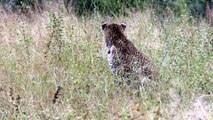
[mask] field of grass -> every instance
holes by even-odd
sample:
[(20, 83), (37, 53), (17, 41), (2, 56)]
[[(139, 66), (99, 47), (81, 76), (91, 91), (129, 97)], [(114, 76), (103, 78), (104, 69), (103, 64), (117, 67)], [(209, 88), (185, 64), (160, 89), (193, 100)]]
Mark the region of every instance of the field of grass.
[[(0, 119), (43, 119), (91, 119), (95, 120), (114, 119), (130, 119), (134, 120), (165, 119), (190, 119), (213, 120), (213, 28), (209, 26), (204, 19), (198, 21), (194, 18), (187, 15), (183, 15), (179, 17), (169, 16), (161, 23), (153, 16), (143, 12), (136, 12), (127, 17), (121, 17), (113, 18), (96, 15), (89, 17), (77, 17), (73, 14), (67, 14), (60, 6), (45, 11), (41, 14), (34, 14), (30, 17), (14, 14), (7, 14), (4, 10), (0, 8), (0, 108)], [(127, 26), (125, 34), (136, 46), (139, 49), (152, 59), (158, 68), (159, 74), (158, 79), (148, 82), (140, 92), (141, 97), (135, 96), (135, 90), (127, 87), (118, 88), (114, 84), (114, 78), (109, 69), (108, 64), (103, 32), (101, 29), (101, 22), (105, 20), (109, 22), (119, 23), (126, 20)]]

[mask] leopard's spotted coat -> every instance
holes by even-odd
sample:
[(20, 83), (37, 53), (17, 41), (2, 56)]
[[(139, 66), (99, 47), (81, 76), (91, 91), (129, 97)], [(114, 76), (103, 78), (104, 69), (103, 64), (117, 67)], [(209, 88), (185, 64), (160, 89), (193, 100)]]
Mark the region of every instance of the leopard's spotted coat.
[(125, 78), (130, 79), (134, 79), (134, 80), (138, 79), (142, 81), (145, 78), (153, 79), (156, 75), (156, 69), (153, 64), (151, 60), (145, 55), (137, 49), (131, 41), (127, 39), (123, 32), (125, 31), (126, 25), (122, 23), (121, 25), (115, 24), (111, 24), (103, 23), (102, 26), (105, 36), (105, 40), (108, 52), (108, 58), (111, 71), (115, 76), (119, 75)]

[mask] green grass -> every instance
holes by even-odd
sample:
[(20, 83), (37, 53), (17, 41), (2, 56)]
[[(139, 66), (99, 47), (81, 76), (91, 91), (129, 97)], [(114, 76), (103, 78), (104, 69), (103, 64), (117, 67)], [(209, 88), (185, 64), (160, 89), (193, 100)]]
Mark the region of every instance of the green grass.
[[(114, 78), (109, 70), (105, 45), (104, 36), (101, 27), (101, 23), (104, 18), (98, 15), (88, 18), (79, 18), (72, 14), (68, 15), (59, 9), (47, 10), (43, 14), (34, 16), (30, 19), (14, 14), (9, 15), (5, 13), (0, 14), (0, 77), (0, 119), (101, 119), (179, 119), (192, 119), (196, 118), (207, 119), (212, 119), (213, 109), (213, 100), (212, 96), (213, 86), (213, 76), (212, 69), (213, 57), (212, 52), (213, 48), (210, 42), (213, 38), (213, 29), (203, 20), (198, 22), (193, 18), (187, 15), (177, 18), (170, 16), (166, 18), (162, 25), (157, 22), (155, 18), (144, 13), (135, 13), (128, 17), (119, 17), (107, 20), (118, 23), (125, 19), (127, 23), (126, 35), (136, 46), (139, 49), (152, 59), (158, 68), (159, 74), (158, 79), (150, 82), (140, 91), (141, 97), (134, 96), (135, 90), (126, 87), (120, 88), (115, 87), (114, 82)], [(58, 85), (63, 88), (59, 93), (57, 103), (53, 104), (54, 95)], [(197, 104), (205, 99), (205, 101), (198, 105)]]

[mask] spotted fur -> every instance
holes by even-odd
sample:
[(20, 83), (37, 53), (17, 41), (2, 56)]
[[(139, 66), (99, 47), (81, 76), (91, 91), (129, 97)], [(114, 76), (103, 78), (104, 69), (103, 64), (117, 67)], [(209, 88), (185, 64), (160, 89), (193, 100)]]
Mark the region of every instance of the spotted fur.
[(116, 53), (117, 55), (116, 51), (117, 53), (116, 48), (115, 46), (110, 46), (112, 47), (106, 49), (108, 49), (107, 52), (108, 50), (107, 54), (108, 52), (108, 57), (109, 65), (110, 69), (113, 74), (116, 74)]
[(143, 80), (145, 77), (151, 79), (156, 75), (156, 72), (153, 64), (151, 60), (144, 54), (137, 49), (131, 41), (127, 39), (123, 32), (125, 31), (126, 25), (122, 23), (121, 25), (115, 24), (111, 24), (103, 23), (102, 26), (105, 36), (105, 40), (106, 46), (108, 50), (108, 58), (110, 66), (111, 71), (115, 76), (119, 75), (123, 77), (128, 78), (132, 77), (134, 79), (138, 79)]

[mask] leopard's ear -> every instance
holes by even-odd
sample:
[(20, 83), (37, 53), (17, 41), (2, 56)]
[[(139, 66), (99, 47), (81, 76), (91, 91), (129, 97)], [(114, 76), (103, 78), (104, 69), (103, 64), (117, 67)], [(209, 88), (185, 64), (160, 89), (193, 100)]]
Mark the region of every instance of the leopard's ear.
[(107, 26), (107, 22), (102, 22), (102, 30), (106, 30), (105, 29)]
[(122, 22), (121, 25), (122, 30), (125, 31), (126, 25), (126, 23), (124, 22)]

